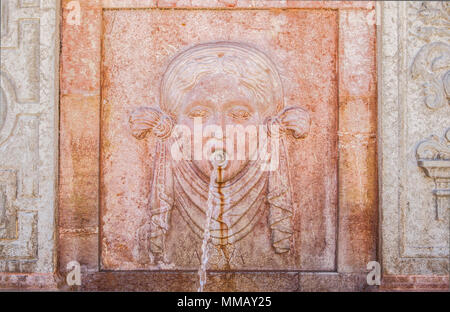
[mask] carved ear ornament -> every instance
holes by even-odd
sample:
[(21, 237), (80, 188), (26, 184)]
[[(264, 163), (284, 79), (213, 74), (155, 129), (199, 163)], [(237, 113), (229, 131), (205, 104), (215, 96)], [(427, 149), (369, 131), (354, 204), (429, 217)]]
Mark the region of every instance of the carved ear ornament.
[(143, 139), (149, 133), (161, 139), (166, 139), (171, 135), (174, 125), (172, 117), (168, 115), (159, 109), (155, 108), (145, 107), (137, 110), (132, 113), (129, 119), (129, 121), (132, 131), (133, 136), (139, 139)]
[(279, 132), (282, 133), (291, 134), (295, 139), (299, 139), (304, 138), (308, 135), (310, 127), (310, 118), (309, 113), (305, 110), (299, 107), (288, 107), (281, 111), (277, 116), (268, 118), (267, 123), (267, 129), (270, 136), (274, 135), (272, 127), (275, 125), (279, 125)]

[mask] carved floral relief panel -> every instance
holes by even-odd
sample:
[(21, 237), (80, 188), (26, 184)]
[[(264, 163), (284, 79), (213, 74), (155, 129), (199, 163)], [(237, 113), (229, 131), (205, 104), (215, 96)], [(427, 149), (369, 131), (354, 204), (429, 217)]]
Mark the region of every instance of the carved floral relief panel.
[(406, 2), (383, 2), (382, 58), (380, 76), (381, 82), (380, 115), (381, 141), (380, 167), (382, 186), (380, 195), (382, 211), (382, 251), (384, 276), (403, 275), (446, 275), (446, 284), (448, 289), (449, 247), (448, 199), (447, 193), (448, 159), (448, 133), (450, 112), (448, 86), (449, 61), (448, 38), (449, 7), (447, 2), (433, 1), (410, 1)]
[[(442, 263), (448, 262), (449, 248), (449, 226), (446, 208), (437, 208), (440, 199), (433, 195), (432, 189), (446, 189), (436, 185), (437, 181), (430, 177), (417, 166), (417, 160), (436, 159), (436, 157), (427, 157), (423, 152), (425, 144), (420, 144), (431, 135), (444, 136), (443, 144), (445, 145), (445, 133), (449, 126), (450, 107), (449, 103), (450, 71), (450, 52), (448, 26), (450, 14), (448, 3), (442, 2), (408, 2), (405, 7), (408, 18), (408, 27), (405, 31), (405, 39), (408, 44), (404, 51), (406, 76), (404, 119), (405, 125), (403, 133), (405, 148), (405, 172), (408, 178), (404, 180), (405, 186), (408, 190), (405, 194), (403, 205), (402, 227), (403, 231), (402, 238), (401, 254), (405, 257), (421, 257), (441, 259)], [(449, 272), (445, 265), (432, 264), (426, 269), (435, 272)], [(442, 161), (446, 158), (438, 156)]]

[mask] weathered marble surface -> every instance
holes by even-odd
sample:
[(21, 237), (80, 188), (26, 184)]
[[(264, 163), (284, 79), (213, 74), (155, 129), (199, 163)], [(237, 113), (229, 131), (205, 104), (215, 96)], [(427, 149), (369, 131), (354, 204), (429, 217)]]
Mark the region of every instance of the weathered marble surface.
[[(52, 273), (55, 268), (55, 200), (57, 180), (57, 148), (58, 132), (57, 119), (58, 89), (58, 59), (59, 39), (58, 24), (59, 8), (58, 1), (50, 0), (34, 0), (30, 1), (1, 0), (1, 69), (0, 73), (1, 85), (0, 120), (0, 288), (14, 280), (21, 280), (24, 287), (28, 285), (47, 287), (53, 283)], [(14, 275), (15, 272), (37, 272), (24, 279), (24, 275)]]
[[(385, 275), (399, 275), (404, 285), (415, 280), (406, 278), (407, 275), (446, 276), (448, 284), (449, 264), (449, 220), (450, 208), (448, 197), (449, 155), (446, 134), (450, 126), (449, 77), (450, 52), (448, 23), (450, 19), (448, 3), (442, 2), (412, 2), (384, 2), (382, 9), (379, 58), (380, 91), (379, 96), (379, 145), (381, 229), (383, 269)], [(438, 141), (431, 150), (425, 147), (431, 141)], [(433, 194), (433, 189), (440, 189), (440, 197)], [(396, 284), (392, 278), (389, 283)]]

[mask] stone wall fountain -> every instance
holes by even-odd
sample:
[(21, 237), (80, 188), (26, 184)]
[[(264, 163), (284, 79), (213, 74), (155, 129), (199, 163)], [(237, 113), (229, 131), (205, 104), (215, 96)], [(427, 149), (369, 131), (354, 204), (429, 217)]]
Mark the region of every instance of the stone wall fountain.
[[(381, 290), (449, 290), (449, 90), (449, 3), (442, 1), (146, 0), (1, 0), (0, 141), (0, 289), (163, 291), (281, 291), (372, 290), (378, 287), (368, 285), (369, 268), (381, 268)], [(81, 286), (69, 285), (65, 278), (78, 263)], [(226, 153), (227, 166), (214, 168), (209, 156)], [(237, 148), (218, 144), (235, 136)], [(234, 152), (244, 152), (248, 159), (230, 159)], [(239, 126), (233, 135), (226, 134), (227, 125)], [(244, 140), (257, 132), (258, 140)]]
[[(345, 1), (150, 0), (16, 1), (1, 1), (2, 54), (0, 128), (0, 148), (3, 166), (0, 170), (0, 272), (0, 289), (19, 283), (23, 287), (69, 289), (63, 280), (74, 263), (80, 263), (81, 290), (190, 290), (270, 290), (283, 291), (331, 289), (358, 290), (366, 289), (367, 262), (377, 260), (378, 215), (377, 176), (377, 91), (375, 2)], [(216, 151), (227, 153), (227, 166), (217, 173), (207, 155)], [(214, 145), (235, 136), (237, 147)], [(233, 135), (226, 133), (227, 125), (235, 126)], [(417, 79), (427, 78), (418, 66)], [(174, 145), (187, 146), (191, 149), (173, 150)], [(248, 157), (231, 159), (241, 151)], [(443, 15), (424, 14), (424, 18)]]

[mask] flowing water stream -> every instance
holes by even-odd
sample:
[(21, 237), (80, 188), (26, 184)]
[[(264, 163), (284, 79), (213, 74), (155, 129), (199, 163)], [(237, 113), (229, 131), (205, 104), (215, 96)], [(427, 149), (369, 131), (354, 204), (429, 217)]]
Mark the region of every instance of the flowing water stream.
[(218, 192), (216, 189), (216, 183), (220, 183), (221, 177), (221, 173), (222, 169), (226, 167), (227, 161), (225, 152), (219, 150), (215, 152), (211, 155), (211, 162), (213, 166), (211, 173), (209, 187), (207, 206), (206, 216), (203, 239), (201, 249), (202, 255), (201, 260), (201, 264), (198, 272), (199, 278), (199, 285), (198, 292), (202, 292), (206, 283), (207, 277), (207, 266), (209, 257), (208, 246), (210, 239), (210, 229), (212, 217), (214, 210), (221, 204), (220, 201), (221, 200), (216, 194), (220, 193), (220, 189)]

